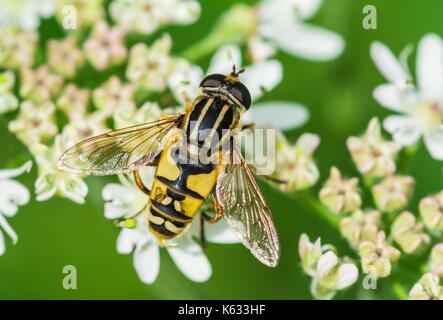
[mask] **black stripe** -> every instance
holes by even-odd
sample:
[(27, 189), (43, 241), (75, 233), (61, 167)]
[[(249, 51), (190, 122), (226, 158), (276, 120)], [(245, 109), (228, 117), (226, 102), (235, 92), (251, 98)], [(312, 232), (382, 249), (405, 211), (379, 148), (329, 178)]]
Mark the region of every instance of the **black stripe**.
[(187, 140), (189, 141), (189, 137), (191, 132), (191, 123), (193, 122), (194, 127), (204, 107), (208, 101), (208, 99), (206, 98), (201, 100), (193, 107), (193, 109), (190, 115), (189, 115), (186, 131)]
[(160, 234), (164, 235), (168, 237), (174, 237), (178, 234), (176, 234), (166, 229), (165, 225), (164, 224), (160, 225), (155, 224), (150, 221), (149, 220), (149, 225), (152, 229)]
[[(173, 204), (174, 202), (173, 200), (169, 205), (165, 205), (160, 203), (153, 200), (151, 200), (152, 205), (159, 211), (169, 220), (173, 223), (175, 224), (175, 220), (171, 220), (173, 219), (177, 219), (189, 221), (193, 219), (192, 218), (187, 216), (176, 210), (175, 209)], [(181, 226), (177, 225), (177, 227), (182, 227), (185, 225)]]
[(168, 188), (167, 191), (167, 195), (173, 199), (174, 200), (183, 201), (186, 197), (183, 195), (177, 193), (171, 189)]
[[(204, 200), (204, 197), (194, 191), (189, 189), (185, 186), (186, 187), (183, 187), (179, 180), (172, 181), (166, 178), (161, 176), (157, 176), (157, 179), (165, 184), (170, 188), (189, 195), (190, 196), (195, 198), (198, 199)], [(183, 174), (181, 174), (179, 178), (183, 176)]]

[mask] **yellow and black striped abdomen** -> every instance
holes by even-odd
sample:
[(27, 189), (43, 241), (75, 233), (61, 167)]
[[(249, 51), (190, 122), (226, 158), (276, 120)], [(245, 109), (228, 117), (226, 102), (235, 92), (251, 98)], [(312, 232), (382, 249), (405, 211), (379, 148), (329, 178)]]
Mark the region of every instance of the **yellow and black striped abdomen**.
[(189, 225), (200, 207), (214, 187), (218, 174), (217, 168), (212, 164), (201, 164), (188, 158), (186, 152), (178, 142), (169, 146), (164, 149), (160, 158), (155, 177), (150, 197), (148, 218), (150, 230), (160, 239), (171, 239), (181, 234)]

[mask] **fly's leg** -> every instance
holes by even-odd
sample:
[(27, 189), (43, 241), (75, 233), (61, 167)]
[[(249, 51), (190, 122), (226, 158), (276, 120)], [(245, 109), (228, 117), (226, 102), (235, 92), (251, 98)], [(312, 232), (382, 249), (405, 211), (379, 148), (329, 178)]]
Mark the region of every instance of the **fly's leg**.
[(243, 124), (241, 127), (241, 131), (249, 129), (254, 129), (255, 125), (255, 123), (250, 123), (246, 124)]
[(204, 217), (203, 215), (207, 213), (201, 212), (200, 217), (200, 237), (202, 249), (205, 250), (207, 249), (207, 244), (205, 235), (204, 224), (205, 222)]
[[(144, 193), (149, 196), (150, 194), (150, 190), (144, 184), (139, 174), (139, 169), (135, 169), (133, 172), (134, 179), (138, 188)], [(158, 163), (159, 158), (160, 154), (155, 158), (155, 159), (150, 162), (145, 165), (147, 166), (156, 166)]]
[(137, 169), (136, 168), (133, 172), (133, 174), (137, 187), (144, 193), (149, 196), (151, 191), (146, 187), (141, 179), (140, 175), (139, 174), (139, 170)]
[(222, 218), (223, 214), (223, 210), (222, 206), (218, 201), (215, 195), (213, 195), (216, 211), (216, 216), (212, 217), (208, 215), (204, 212), (201, 213), (202, 219), (204, 219), (207, 223), (212, 224), (216, 223), (217, 222)]

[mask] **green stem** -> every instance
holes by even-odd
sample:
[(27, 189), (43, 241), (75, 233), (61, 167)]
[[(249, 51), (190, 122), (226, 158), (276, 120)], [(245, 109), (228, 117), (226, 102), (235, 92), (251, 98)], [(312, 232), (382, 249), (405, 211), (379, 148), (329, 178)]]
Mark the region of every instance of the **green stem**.
[(325, 220), (330, 225), (338, 230), (340, 224), (340, 220), (339, 216), (331, 212), (319, 202), (317, 198), (315, 198), (311, 193), (305, 192), (307, 193), (299, 193), (296, 197), (304, 206), (314, 212), (319, 216)]
[(401, 283), (395, 280), (393, 281), (391, 281), (392, 287), (392, 289), (395, 295), (401, 300), (407, 300), (409, 299), (409, 295), (401, 284)]
[(414, 159), (417, 152), (420, 146), (420, 142), (418, 142), (414, 144), (405, 148), (404, 148), (402, 157), (398, 164), (398, 172), (406, 174), (409, 171)]

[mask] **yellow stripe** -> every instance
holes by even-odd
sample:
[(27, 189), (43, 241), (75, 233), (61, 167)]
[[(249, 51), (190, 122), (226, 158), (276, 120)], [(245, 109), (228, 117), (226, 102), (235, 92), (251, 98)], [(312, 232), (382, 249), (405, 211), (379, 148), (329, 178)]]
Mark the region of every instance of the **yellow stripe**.
[[(211, 134), (206, 138), (203, 145), (209, 149), (211, 146), (211, 141), (214, 135), (217, 131), (217, 129), (221, 121), (223, 120), (224, 116), (230, 107), (226, 104), (225, 104), (220, 112), (219, 116), (217, 117), (216, 121), (213, 126), (211, 130)], [(220, 142), (222, 140), (219, 140), (219, 144)], [(209, 144), (208, 146), (206, 145)]]
[(196, 139), (198, 132), (198, 128), (206, 113), (208, 109), (211, 105), (214, 100), (214, 98), (209, 98), (205, 106), (202, 110), (197, 121), (196, 125), (192, 128), (192, 132), (190, 134), (190, 140), (196, 140)]

